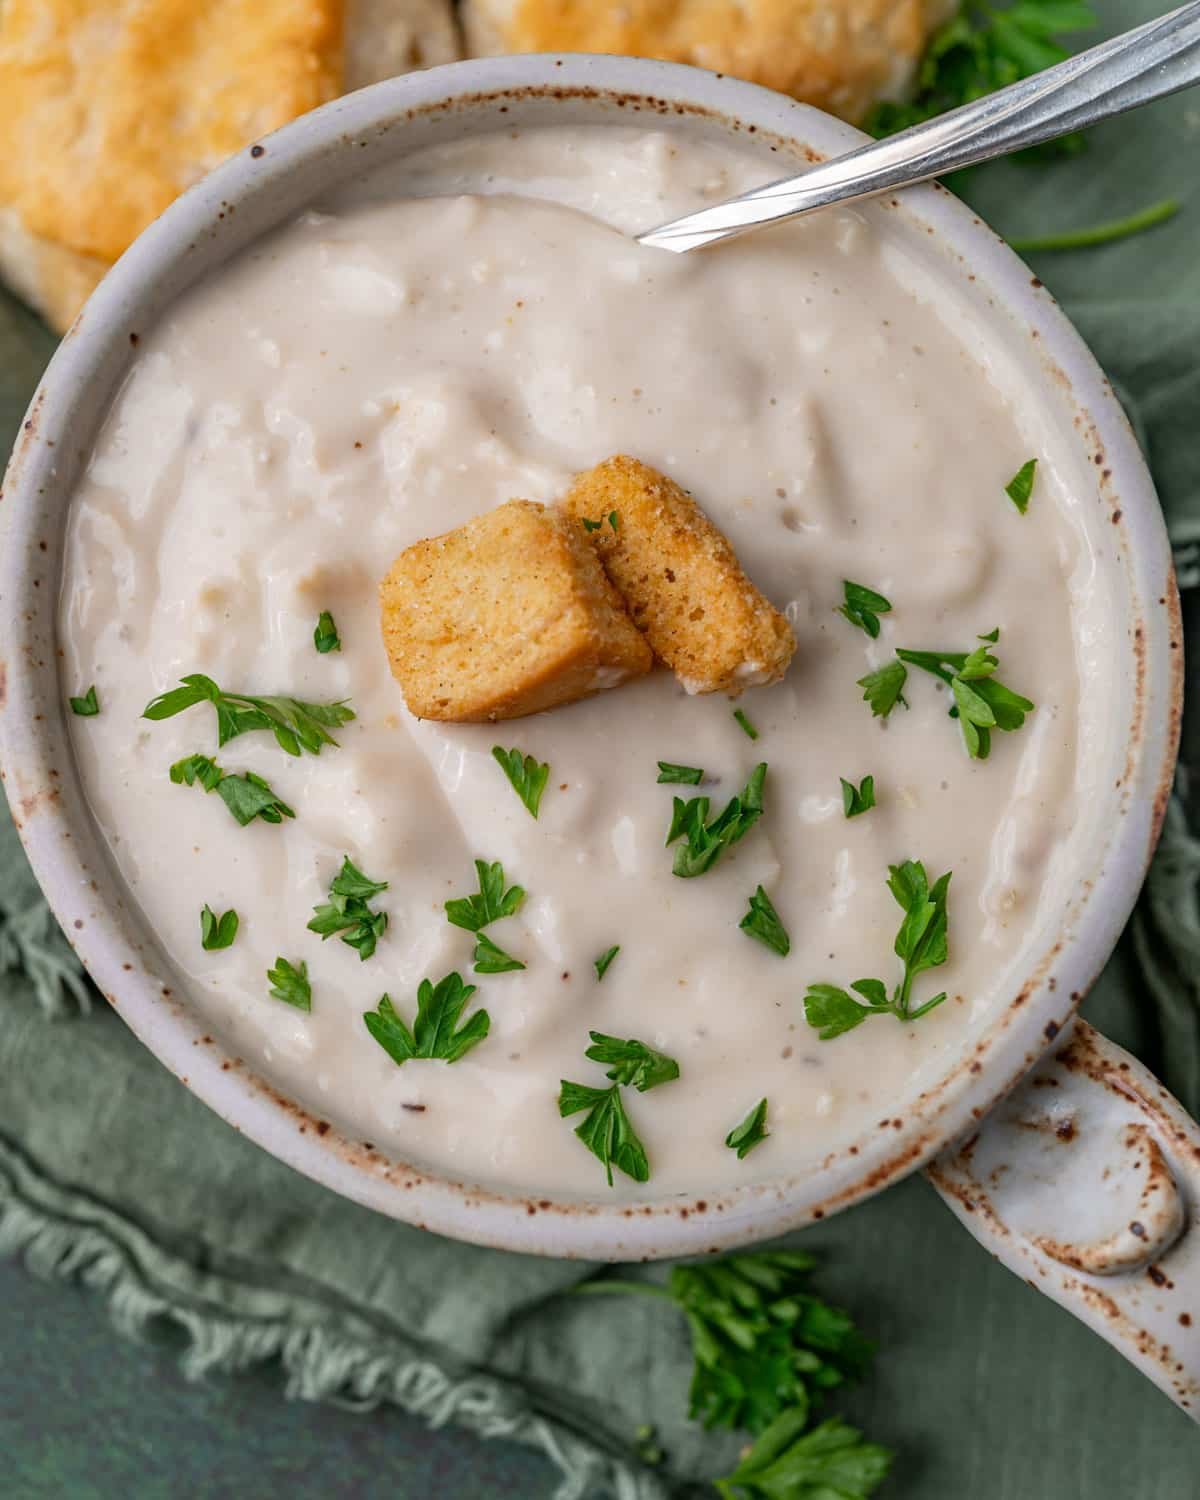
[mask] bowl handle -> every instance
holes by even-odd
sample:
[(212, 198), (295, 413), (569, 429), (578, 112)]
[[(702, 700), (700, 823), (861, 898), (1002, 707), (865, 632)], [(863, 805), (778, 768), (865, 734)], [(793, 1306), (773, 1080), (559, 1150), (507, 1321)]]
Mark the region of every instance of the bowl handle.
[(1145, 1067), (1078, 1018), (1064, 1029), (1042, 1061), (973, 1131), (938, 1155), (926, 1173), (957, 1218), (997, 1259), (1094, 1328), (1196, 1420), (1200, 1422), (1200, 1128)]

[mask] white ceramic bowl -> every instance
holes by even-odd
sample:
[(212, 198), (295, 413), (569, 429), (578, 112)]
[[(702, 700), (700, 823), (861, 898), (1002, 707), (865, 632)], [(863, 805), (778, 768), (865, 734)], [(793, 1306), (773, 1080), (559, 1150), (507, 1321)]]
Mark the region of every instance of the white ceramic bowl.
[[(170, 963), (117, 879), (88, 812), (70, 747), (57, 668), (56, 609), (65, 514), (77, 474), (138, 337), (181, 290), (340, 180), (437, 140), (529, 125), (615, 122), (754, 139), (777, 153), (781, 172), (860, 143), (859, 133), (811, 108), (735, 80), (673, 65), (613, 57), (539, 56), (464, 63), (400, 78), (330, 104), (237, 156), (187, 193), (143, 234), (106, 279), (60, 347), (35, 397), (7, 476), (0, 548), (0, 750), (12, 812), (48, 900), (98, 985), (148, 1047), (212, 1108), (275, 1155), (338, 1192), (386, 1213), (446, 1234), (520, 1251), (620, 1259), (707, 1251), (777, 1234), (855, 1202), (942, 1153), (934, 1174), (968, 1222), (991, 1227), (994, 1247), (1013, 1263), (1028, 1255), (1049, 1289), (1131, 1346), (1141, 1338), (1141, 1363), (1185, 1405), (1199, 1394), (1200, 1346), (1164, 1356), (1143, 1272), (1179, 1236), (1186, 1210), (1176, 1182), (1200, 1173), (1200, 1137), (1174, 1104), (1151, 1101), (1152, 1081), (1130, 1060), (1071, 1020), (1079, 1000), (1105, 961), (1134, 903), (1159, 827), (1173, 772), (1181, 694), (1178, 604), (1160, 509), (1128, 424), (1102, 372), (1043, 287), (989, 229), (940, 187), (922, 187), (880, 205), (893, 233), (917, 248), (947, 296), (961, 298), (1007, 357), (1019, 361), (1098, 557), (1096, 585), (1109, 601), (1098, 672), (1112, 732), (1093, 743), (1091, 820), (1076, 835), (1078, 881), (1030, 941), (1026, 983), (979, 1026), (942, 1078), (811, 1172), (697, 1201), (694, 1196), (640, 1206), (521, 1197), (435, 1177), (387, 1157), (314, 1118), (223, 1051), (191, 1008)], [(979, 1127), (986, 1112), (1024, 1078), (1053, 1043), (1056, 1055), (1041, 1064), (1081, 1091), (1080, 1128), (1044, 1160), (1027, 1145), (1020, 1111), (1041, 1107), (1027, 1088)], [(1173, 1279), (1200, 1277), (1193, 1234), (1173, 1251)], [(1102, 1163), (1117, 1165), (1090, 1194), (1056, 1186)], [(1152, 1204), (1137, 1198), (1148, 1176), (1159, 1185)], [(1004, 1165), (1009, 1198), (992, 1190)], [(1097, 1312), (1099, 1287), (1116, 1313)], [(973, 1170), (986, 1157), (986, 1181)]]

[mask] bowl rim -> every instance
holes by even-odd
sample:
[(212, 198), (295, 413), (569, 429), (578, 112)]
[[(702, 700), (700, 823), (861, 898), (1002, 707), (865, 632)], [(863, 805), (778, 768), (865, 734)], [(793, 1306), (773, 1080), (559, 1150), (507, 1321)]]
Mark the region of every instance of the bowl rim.
[(863, 142), (861, 133), (818, 110), (742, 81), (680, 65), (613, 56), (547, 54), (468, 61), (388, 80), (315, 110), (232, 158), (183, 195), (141, 236), (105, 278), (56, 353), (35, 394), (6, 475), (0, 530), (0, 769), (21, 840), (52, 909), (98, 986), (148, 1048), (228, 1123), (288, 1164), (352, 1200), (432, 1231), (509, 1250), (569, 1257), (636, 1259), (711, 1251), (782, 1233), (859, 1201), (919, 1166), (975, 1122), (1026, 1073), (1063, 1027), (1106, 960), (1134, 903), (1158, 833), (1172, 782), (1182, 703), (1182, 637), (1169, 544), (1154, 488), (1125, 414), (1090, 352), (1039, 280), (973, 212), (936, 184), (908, 190), (888, 205), (925, 228), (995, 293), (1004, 311), (1039, 338), (1042, 357), (1065, 381), (1112, 496), (1114, 536), (1123, 551), (1134, 607), (1129, 633), (1137, 706), (1127, 744), (1127, 773), (1114, 801), (1113, 835), (1074, 920), (988, 1031), (900, 1121), (799, 1176), (709, 1195), (677, 1194), (654, 1203), (582, 1202), (472, 1186), (405, 1165), (310, 1114), (221, 1048), (175, 990), (175, 976), (135, 905), (127, 902), (82, 798), (57, 679), (56, 625), (59, 575), (43, 530), (64, 515), (71, 486), (56, 478), (78, 405), (94, 380), (110, 395), (144, 309), (161, 291), (164, 268), (178, 267), (240, 203), (321, 157), (438, 111), (473, 109), (485, 116), (520, 101), (579, 100), (620, 124), (644, 114), (704, 114), (737, 131), (760, 132), (833, 155)]

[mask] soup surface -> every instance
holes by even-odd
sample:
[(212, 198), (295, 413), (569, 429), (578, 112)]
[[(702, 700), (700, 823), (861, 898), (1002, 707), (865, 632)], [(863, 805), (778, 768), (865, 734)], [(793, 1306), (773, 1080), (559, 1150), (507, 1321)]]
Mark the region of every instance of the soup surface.
[[(619, 1097), (650, 1165), (644, 1185), (617, 1171), (611, 1193), (632, 1198), (727, 1187), (804, 1170), (885, 1120), (954, 1062), (973, 1023), (1012, 997), (1038, 907), (1053, 898), (1075, 802), (1078, 680), (1071, 605), (1087, 556), (1053, 463), (1043, 458), (1024, 515), (1004, 487), (1037, 448), (1038, 424), (974, 327), (878, 211), (836, 211), (685, 258), (637, 246), (624, 233), (783, 174), (783, 157), (661, 131), (583, 127), (489, 137), (429, 150), (320, 204), (196, 286), (149, 331), (101, 432), (72, 507), (62, 611), (65, 691), (97, 685), (100, 714), (72, 720), (87, 793), (115, 860), (215, 1036), (321, 1117), (413, 1163), (482, 1184), (585, 1197), (610, 1194), (602, 1167), (558, 1112), (561, 1079), (606, 1089), (605, 1068), (585, 1058), (590, 1030), (641, 1041), (678, 1062), (678, 1079)], [(420, 723), (408, 714), (381, 645), (376, 587), (398, 551), (517, 496), (551, 503), (577, 472), (618, 451), (635, 455), (678, 479), (731, 540), (749, 576), (792, 621), (799, 647), (785, 680), (741, 697), (753, 741), (724, 696), (689, 697), (667, 670), (557, 711), (494, 726)], [(948, 961), (916, 977), (911, 1003), (948, 998), (914, 1024), (883, 1014), (827, 1042), (805, 1020), (807, 986), (901, 977), (888, 865), (920, 859), (932, 880), (950, 870)], [(895, 660), (896, 647), (968, 653), (997, 627), (998, 678), (1037, 705), (1019, 730), (994, 730), (988, 759), (969, 757), (946, 683), (915, 665), (891, 714), (874, 717), (858, 680)], [(286, 755), (268, 732), (243, 733), (221, 747), (208, 703), (156, 722), (141, 717), (149, 699), (200, 672), (230, 692), (349, 702), (355, 715), (318, 754)], [(491, 1032), (461, 1059), (394, 1061), (363, 1024), (384, 993), (411, 1025), (419, 982), (456, 971), (479, 985), (462, 1016), (486, 1008)], [(766, 763), (763, 817), (707, 874), (682, 880), (664, 843), (675, 796), (708, 795), (714, 814)], [(448, 922), (444, 902), (476, 891), (474, 860), (498, 861), (527, 899), (486, 934), (525, 969), (473, 974), (474, 934)], [(385, 889), (368, 902), (390, 918), (372, 956), (306, 928), (346, 858)], [(169, 767), (196, 752), (266, 781), (295, 817), (240, 825), (217, 795), (171, 780)], [(494, 745), (530, 753), (550, 768), (536, 821), (491, 756)], [(791, 937), (785, 957), (738, 927), (760, 885)], [(308, 970), (310, 1012), (272, 998), (267, 974), (281, 957)], [(838, 612), (846, 579), (885, 596), (876, 636)], [(741, 1159), (725, 1137), (764, 1098), (769, 1136)], [(203, 906), (241, 918), (231, 947), (201, 947)], [(848, 818), (841, 783), (874, 778), (875, 807)], [(703, 769), (702, 786), (658, 784), (658, 760)], [(320, 612), (332, 613), (341, 649), (313, 649)], [(601, 980), (594, 960), (620, 945)]]

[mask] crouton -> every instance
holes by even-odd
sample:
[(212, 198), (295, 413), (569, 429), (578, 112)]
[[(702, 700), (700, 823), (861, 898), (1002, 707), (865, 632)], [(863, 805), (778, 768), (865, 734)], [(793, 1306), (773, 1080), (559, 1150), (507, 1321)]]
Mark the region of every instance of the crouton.
[(580, 699), (651, 670), (653, 653), (631, 621), (579, 524), (558, 509), (515, 499), (449, 533), (417, 543), (399, 555), (381, 586), (382, 630), (390, 664), (410, 710), (418, 717), (451, 722), (479, 722), (520, 717)]
[[(723, 692), (736, 697), (744, 688), (776, 681), (785, 673), (796, 645), (789, 623), (747, 579), (729, 542), (676, 482), (635, 459), (620, 454), (578, 476), (562, 505), (573, 518), (604, 524), (583, 528), (639, 629), (643, 630), (656, 656), (672, 668), (689, 693)], [(606, 518), (615, 513), (616, 526)]]

